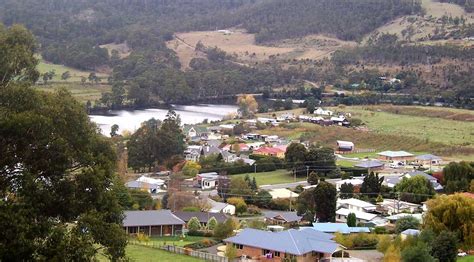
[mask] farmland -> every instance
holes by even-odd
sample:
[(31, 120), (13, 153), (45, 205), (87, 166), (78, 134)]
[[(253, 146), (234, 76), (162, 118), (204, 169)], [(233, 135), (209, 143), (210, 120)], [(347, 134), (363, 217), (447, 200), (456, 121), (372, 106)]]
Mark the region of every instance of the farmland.
[[(50, 71), (54, 71), (55, 75), (52, 80), (49, 81), (54, 82), (62, 82), (60, 83), (69, 82), (81, 82), (81, 78), (84, 77), (88, 77), (91, 72), (85, 71), (83, 71), (69, 67), (61, 65), (49, 63), (44, 60), (39, 56), (40, 62), (37, 67), (38, 71), (42, 74)], [(69, 71), (71, 76), (69, 79), (65, 80), (61, 80), (61, 76), (65, 71)], [(101, 73), (97, 73), (97, 77), (98, 76), (102, 78), (105, 78), (109, 75)]]
[[(258, 185), (261, 186), (263, 185), (278, 184), (286, 183), (295, 182), (294, 178), (288, 170), (280, 169), (282, 170), (277, 170), (269, 172), (253, 173), (249, 174), (250, 178), (255, 177)], [(238, 175), (234, 175), (233, 177), (240, 177), (244, 178), (247, 174), (242, 174)], [(297, 176), (296, 181), (301, 181), (306, 180), (306, 178), (298, 177)]]
[[(138, 245), (128, 245), (126, 248), (126, 254), (130, 261), (144, 261), (148, 262), (161, 261), (172, 261), (189, 262), (193, 262), (204, 261), (202, 260), (188, 256), (176, 254), (154, 248)], [(99, 254), (98, 259), (100, 261), (109, 261), (103, 256)]]
[(55, 83), (44, 85), (39, 85), (35, 86), (36, 89), (44, 91), (51, 92), (58, 88), (66, 88), (79, 102), (83, 103), (87, 103), (87, 101), (91, 101), (93, 104), (95, 100), (97, 100), (101, 98), (102, 93), (110, 91), (111, 89), (110, 85), (100, 84), (84, 84), (69, 82), (55, 82)]

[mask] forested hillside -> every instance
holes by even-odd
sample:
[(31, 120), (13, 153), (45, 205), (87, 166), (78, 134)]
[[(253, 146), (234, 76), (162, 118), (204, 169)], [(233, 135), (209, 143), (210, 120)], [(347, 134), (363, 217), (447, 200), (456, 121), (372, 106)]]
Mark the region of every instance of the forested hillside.
[(467, 12), (473, 12), (474, 10), (474, 1), (470, 0), (439, 0), (439, 2), (450, 3), (458, 4), (459, 5), (464, 7)]

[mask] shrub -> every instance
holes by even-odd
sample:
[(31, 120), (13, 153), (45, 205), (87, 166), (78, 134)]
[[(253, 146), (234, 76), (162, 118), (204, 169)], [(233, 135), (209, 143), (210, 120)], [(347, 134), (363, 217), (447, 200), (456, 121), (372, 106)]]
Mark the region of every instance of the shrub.
[(210, 230), (214, 230), (218, 223), (215, 217), (211, 217), (207, 222), (207, 228)]
[(193, 217), (188, 221), (187, 225), (187, 229), (188, 227), (189, 232), (194, 232), (199, 230), (201, 226), (200, 223), (199, 219), (197, 217)]
[(150, 239), (149, 236), (141, 232), (140, 232), (136, 234), (136, 237), (137, 241), (142, 242), (149, 242)]
[(243, 198), (239, 197), (232, 197), (227, 199), (227, 203), (234, 205), (236, 208), (236, 213), (239, 214), (245, 213), (247, 210), (247, 205), (244, 200)]
[(419, 220), (412, 216), (405, 216), (396, 221), (396, 226), (395, 231), (398, 233), (400, 233), (406, 230), (407, 229), (418, 229), (420, 225), (420, 224)]

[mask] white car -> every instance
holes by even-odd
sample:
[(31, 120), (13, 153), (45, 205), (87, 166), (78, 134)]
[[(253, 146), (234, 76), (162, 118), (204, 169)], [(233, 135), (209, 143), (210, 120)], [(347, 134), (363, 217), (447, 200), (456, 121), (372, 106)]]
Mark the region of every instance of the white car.
[(389, 166), (391, 168), (396, 169), (400, 167), (397, 163), (390, 163)]
[(467, 253), (465, 252), (462, 252), (458, 253), (459, 258), (460, 257), (464, 257), (467, 256)]

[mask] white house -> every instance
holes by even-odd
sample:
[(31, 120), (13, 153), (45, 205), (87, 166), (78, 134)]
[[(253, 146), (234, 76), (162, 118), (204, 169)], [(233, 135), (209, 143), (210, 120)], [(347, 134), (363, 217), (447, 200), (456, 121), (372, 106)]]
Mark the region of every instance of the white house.
[(339, 222), (347, 222), (347, 218), (350, 213), (351, 213), (355, 214), (356, 218), (356, 223), (369, 223), (374, 225), (375, 226), (383, 226), (387, 224), (387, 220), (381, 217), (376, 214), (344, 208), (341, 208), (336, 211), (336, 221)]
[(353, 198), (349, 198), (351, 199), (338, 199), (337, 202), (337, 206), (351, 210), (363, 212), (372, 212), (376, 210), (376, 206), (368, 202)]
[(207, 212), (212, 213), (223, 213), (231, 215), (234, 215), (235, 213), (235, 206), (227, 203), (219, 202), (213, 200), (209, 198), (208, 198), (207, 202), (211, 207), (209, 211)]
[(337, 140), (337, 146), (339, 151), (350, 151), (354, 150), (354, 143), (349, 141), (345, 141)]
[(354, 186), (352, 187), (360, 187), (362, 185), (363, 181), (363, 180), (355, 178), (351, 179), (349, 179), (337, 181), (336, 183), (336, 187), (337, 191), (340, 191), (341, 186), (344, 184), (350, 184)]
[(333, 112), (329, 110), (325, 110), (320, 107), (318, 108), (314, 111), (314, 114), (321, 115), (332, 116), (333, 114)]
[(219, 175), (215, 172), (210, 172), (208, 173), (203, 173), (199, 174), (196, 176), (197, 184), (202, 190), (210, 189), (214, 189), (217, 185), (218, 183), (218, 179)]
[(384, 199), (383, 202), (377, 204), (379, 207), (390, 215), (401, 213), (414, 213), (420, 210), (421, 209), (421, 205), (416, 204), (403, 201), (401, 201), (394, 199)]
[(145, 176), (141, 176), (135, 181), (142, 182), (143, 182), (159, 186), (163, 186), (165, 183), (165, 181), (161, 179), (150, 178), (150, 177)]

